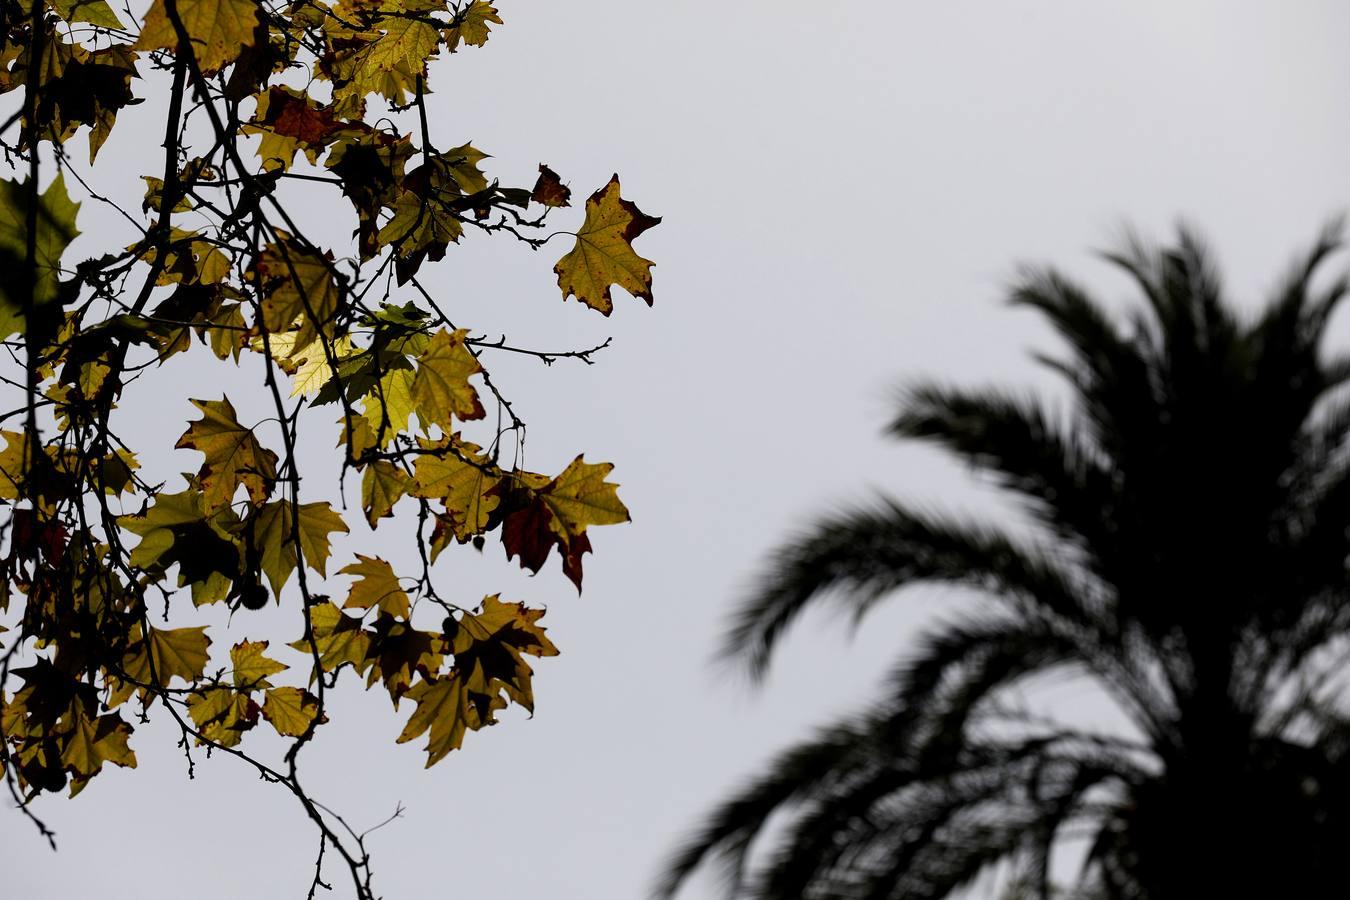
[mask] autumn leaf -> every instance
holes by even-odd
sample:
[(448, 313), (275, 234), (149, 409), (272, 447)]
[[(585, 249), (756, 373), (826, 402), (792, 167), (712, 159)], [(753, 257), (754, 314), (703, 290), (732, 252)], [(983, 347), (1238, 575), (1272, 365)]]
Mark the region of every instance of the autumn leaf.
[(571, 189), (563, 185), (558, 174), (542, 162), (539, 166), (539, 175), (531, 194), (531, 199), (548, 207), (566, 207), (570, 205)]
[(580, 592), (582, 579), (582, 555), (592, 549), (586, 531), (588, 526), (614, 524), (629, 521), (629, 512), (617, 495), (617, 485), (603, 481), (613, 467), (610, 463), (588, 464), (579, 455), (559, 476), (541, 487), (536, 487), (517, 478), (514, 491), (510, 495), (513, 506), (504, 516), (502, 538), (508, 557), (518, 556), (521, 566), (537, 573), (544, 563), (550, 549), (556, 547), (562, 559), (564, 572)]
[(426, 425), (434, 424), (448, 429), (454, 417), (466, 421), (482, 418), (485, 414), (476, 390), (467, 382), (470, 377), (482, 372), (481, 366), (465, 344), (467, 330), (461, 329), (452, 333), (444, 330), (437, 331), (427, 348), (417, 359), (418, 366), (411, 388), (419, 419)]
[(164, 49), (178, 51), (179, 39), (165, 4), (172, 3), (191, 42), (191, 50), (202, 73), (207, 76), (216, 73), (238, 58), (244, 49), (253, 45), (261, 10), (258, 0), (154, 0), (147, 13), (135, 48), (145, 50)]
[[(40, 70), (41, 87), (30, 124), (25, 110), (25, 125), (35, 125), (37, 133), (58, 143), (66, 143), (81, 126), (90, 126), (89, 145), (90, 162), (94, 162), (101, 147), (111, 132), (120, 109), (138, 102), (133, 92), (130, 80), (135, 77), (139, 54), (123, 44), (92, 50), (76, 44), (59, 41), (48, 47), (47, 59)], [(69, 5), (106, 27), (121, 28), (109, 5), (102, 0), (90, 3), (77, 1)], [(23, 80), (29, 77), (25, 70)]]
[(470, 722), (476, 719), (475, 711), (468, 705), (465, 686), (459, 677), (453, 675), (429, 681), (421, 681), (411, 687), (405, 695), (418, 705), (397, 740), (398, 744), (411, 741), (430, 730), (427, 748), (428, 758), (425, 768), (429, 768), (461, 745)]
[(130, 768), (137, 767), (137, 760), (128, 742), (133, 729), (116, 713), (99, 716), (93, 715), (80, 698), (75, 697), (65, 715), (69, 728), (64, 737), (60, 758), (72, 775), (70, 796), (74, 796), (108, 763)]
[(230, 652), (234, 686), (242, 690), (259, 690), (271, 687), (267, 677), (284, 671), (289, 667), (264, 655), (268, 645), (268, 641), (242, 641), (232, 647)]
[(198, 742), (208, 740), (226, 747), (233, 747), (240, 743), (243, 733), (256, 726), (259, 710), (246, 691), (238, 691), (225, 687), (212, 687), (189, 694), (187, 708), (190, 717), (202, 737)]
[[(256, 511), (253, 520), (253, 539), (258, 550), (261, 569), (268, 579), (274, 594), (279, 598), (282, 589), (297, 566), (297, 553), (294, 540), (298, 540), (307, 565), (321, 575), (326, 574), (326, 562), (330, 554), (330, 534), (349, 532), (347, 525), (326, 500), (298, 505), (298, 519), (293, 519), (292, 504), (287, 500), (277, 500), (265, 504)], [(293, 534), (292, 522), (297, 523)]]
[(411, 493), (417, 497), (441, 500), (444, 504), (451, 532), (462, 544), (487, 530), (491, 515), (501, 500), (495, 490), (502, 480), (486, 457), (482, 457), (479, 446), (452, 436), (444, 446), (431, 448), (439, 452), (425, 453), (417, 458)]
[(264, 169), (290, 170), (297, 152), (303, 152), (310, 164), (314, 164), (347, 125), (337, 117), (331, 107), (319, 104), (306, 93), (284, 85), (276, 85), (257, 95), (254, 118), (240, 128), (243, 134), (258, 134), (261, 138), (258, 150)]
[[(297, 737), (305, 733), (318, 714), (318, 700), (314, 695), (303, 689), (292, 687), (277, 687), (266, 691), (264, 703), (261, 710), (263, 716), (276, 730), (282, 736)], [(320, 725), (328, 720), (325, 716), (319, 720)]]
[[(26, 300), (23, 276), (27, 259), (29, 193), (26, 181), (0, 180), (0, 262), (6, 274), (0, 281), (0, 339), (25, 329), (23, 310)], [(80, 234), (75, 225), (80, 205), (71, 200), (66, 190), (63, 175), (59, 172), (38, 199), (35, 247), (36, 281), (32, 288), (32, 300), (35, 306), (50, 304), (57, 299), (61, 270), (61, 259), (66, 247)]]
[(503, 24), (495, 6), (486, 0), (473, 0), (457, 18), (458, 24), (447, 29), (446, 38), (450, 52), (456, 51), (460, 42), (481, 48), (487, 41), (489, 37), (490, 24)]
[(207, 457), (198, 473), (203, 490), (203, 508), (208, 513), (230, 504), (238, 487), (243, 485), (255, 507), (262, 505), (270, 494), (276, 479), (276, 454), (262, 447), (252, 430), (239, 424), (234, 408), (226, 397), (218, 401), (190, 400), (203, 414), (203, 418), (194, 421), (176, 444), (176, 448), (196, 449)]
[(401, 469), (386, 460), (377, 460), (367, 466), (362, 476), (362, 504), (369, 525), (374, 529), (379, 519), (391, 516), (394, 505), (405, 494), (411, 478)]
[(271, 332), (287, 332), (300, 323), (291, 344), (293, 355), (322, 337), (331, 337), (333, 320), (341, 306), (341, 293), (334, 277), (330, 258), (291, 239), (268, 245), (258, 259), (255, 270), (263, 281), (263, 324)]
[(451, 644), (456, 670), (460, 672), (471, 692), (493, 694), (503, 688), (511, 700), (533, 712), (532, 672), (522, 655), (541, 657), (558, 655), (558, 651), (537, 623), (545, 611), (526, 608), (523, 604), (502, 602), (495, 595), (484, 598), (480, 613), (465, 612), (460, 618)]
[(556, 516), (560, 531), (570, 535), (583, 533), (588, 525), (609, 525), (630, 521), (630, 513), (617, 496), (617, 485), (603, 480), (613, 469), (612, 463), (587, 464), (582, 456), (578, 456), (568, 466), (540, 495)]
[(611, 286), (616, 285), (651, 304), (652, 262), (636, 255), (631, 242), (662, 219), (644, 214), (631, 202), (621, 198), (619, 178), (616, 174), (606, 186), (592, 195), (586, 202), (584, 226), (576, 233), (576, 245), (553, 267), (564, 298), (574, 295), (583, 303), (607, 316), (612, 312)]
[(131, 565), (152, 571), (162, 571), (177, 563), (180, 569), (179, 585), (192, 585), (193, 600), (198, 605), (217, 602), (225, 598), (231, 582), (239, 573), (243, 548), (235, 539), (232, 531), (238, 524), (238, 518), (227, 505), (209, 516), (204, 510), (202, 492), (194, 487), (175, 494), (158, 494), (154, 503), (141, 513), (117, 517), (119, 526), (142, 538), (127, 560)]
[(121, 29), (123, 26), (113, 10), (105, 0), (50, 0), (53, 7), (64, 20), (75, 22), (83, 22), (106, 28)]
[(139, 639), (123, 659), (122, 667), (132, 679), (143, 684), (169, 685), (171, 679), (177, 677), (190, 684), (201, 678), (209, 661), (208, 649), (211, 639), (206, 633), (206, 625), (171, 629), (149, 628), (148, 638)]
[[(365, 672), (371, 663), (369, 656), (371, 641), (370, 635), (362, 628), (360, 619), (345, 614), (330, 601), (323, 601), (309, 608), (308, 613), (315, 644), (318, 648), (320, 668), (325, 672), (334, 672), (346, 665), (351, 665), (359, 672)], [(310, 642), (302, 637), (288, 645), (308, 655), (312, 653)]]
[(356, 557), (358, 561), (341, 569), (339, 573), (358, 576), (351, 589), (344, 608), (358, 608), (365, 609), (376, 607), (387, 614), (402, 619), (407, 619), (410, 611), (409, 600), (390, 564), (379, 557), (370, 557), (357, 552)]
[(372, 665), (367, 674), (367, 687), (373, 686), (376, 681), (382, 681), (395, 705), (411, 686), (415, 677), (432, 678), (441, 667), (446, 646), (444, 638), (440, 633), (421, 630), (384, 612), (378, 616), (374, 625), (371, 647)]

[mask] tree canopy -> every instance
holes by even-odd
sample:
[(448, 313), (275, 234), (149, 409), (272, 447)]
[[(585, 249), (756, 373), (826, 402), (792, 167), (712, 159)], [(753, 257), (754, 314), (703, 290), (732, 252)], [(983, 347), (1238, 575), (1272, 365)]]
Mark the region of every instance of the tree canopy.
[[(9, 172), (0, 177), (0, 331), (8, 360), (0, 448), (0, 612), (9, 624), (0, 657), (0, 770), (14, 799), (45, 836), (53, 833), (30, 804), (42, 793), (80, 793), (107, 766), (136, 767), (134, 720), (165, 716), (178, 728), (190, 767), (201, 746), (236, 758), (294, 795), (319, 832), (318, 887), (326, 849), (344, 862), (359, 898), (374, 897), (371, 864), (360, 836), (302, 784), (300, 755), (328, 720), (327, 696), (356, 679), (414, 707), (397, 741), (425, 740), (429, 767), (512, 704), (533, 709), (531, 659), (558, 653), (540, 622), (543, 610), (511, 599), (455, 597), (439, 585), (434, 563), (449, 546), (500, 541), (507, 559), (536, 574), (553, 559), (579, 592), (592, 527), (629, 521), (608, 464), (577, 457), (556, 473), (524, 467), (524, 420), (486, 366), (495, 351), (590, 363), (603, 346), (542, 352), (476, 333), (425, 273), (471, 234), (515, 240), (536, 251), (558, 236), (572, 243), (553, 268), (561, 296), (610, 316), (615, 286), (652, 304), (652, 265), (632, 244), (658, 221), (624, 197), (617, 174), (573, 209), (570, 186), (546, 164), (513, 187), (488, 174), (488, 154), (469, 143), (437, 148), (428, 133), (430, 62), (484, 47), (503, 18), (485, 0), (154, 0), (142, 14), (98, 0), (0, 3), (0, 91), (14, 100), (0, 136)], [(311, 479), (303, 490), (297, 435), (314, 428), (332, 429), (343, 471), (360, 475), (360, 508), (370, 529), (401, 512), (414, 517), (419, 568), (401, 573), (374, 552), (339, 558), (329, 542), (351, 525)], [(193, 469), (181, 475), (144, 468), (133, 417), (118, 412), (138, 381), (166, 390), (175, 366), (235, 366), (228, 392), (193, 399), (176, 448)], [(162, 154), (139, 172), (98, 160), (123, 110), (153, 95), (163, 106)], [(71, 258), (82, 206), (106, 203), (137, 230), (136, 242)], [(353, 225), (351, 244), (325, 247), (301, 226), (294, 204), (323, 205)], [(294, 612), (287, 635), (249, 635), (250, 612), (273, 602)], [(248, 731), (266, 727), (289, 740), (280, 759), (262, 758), (249, 750)], [(142, 208), (128, 210), (107, 197), (115, 179), (143, 181)], [(234, 402), (251, 391), (272, 410), (265, 419), (241, 416)], [(231, 610), (228, 631), (200, 620), (213, 604)]]
[[(926, 440), (986, 476), (1026, 514), (1016, 527), (883, 498), (822, 518), (779, 549), (726, 632), (725, 652), (759, 676), (802, 611), (815, 606), (861, 618), (903, 586), (959, 585), (978, 595), (900, 644), (902, 655), (873, 703), (784, 751), (717, 808), (671, 861), (657, 895), (669, 898), (698, 867), (722, 862), (729, 897), (763, 900), (925, 900), (962, 895), (980, 875), (998, 867), (1018, 897), (1161, 898), (1208, 896), (1332, 896), (1344, 889), (1339, 850), (1350, 836), (1350, 724), (1343, 695), (1350, 627), (1350, 356), (1325, 347), (1329, 322), (1348, 292), (1345, 276), (1323, 279), (1318, 271), (1341, 243), (1332, 227), (1294, 267), (1254, 317), (1233, 308), (1204, 245), (1188, 230), (1162, 249), (1136, 244), (1106, 257), (1138, 287), (1139, 301), (1119, 317), (1054, 268), (1028, 268), (1011, 293), (1012, 303), (1043, 315), (1060, 339), (1062, 353), (1036, 357), (1068, 383), (1070, 403), (1062, 407), (1001, 385), (965, 388), (930, 379), (907, 387), (888, 431), (895, 438)], [(1073, 717), (1032, 688), (1051, 679), (1074, 679), (1116, 705), (1127, 727), (1111, 729), (1109, 716)], [(1081, 859), (1062, 891), (1056, 859)]]

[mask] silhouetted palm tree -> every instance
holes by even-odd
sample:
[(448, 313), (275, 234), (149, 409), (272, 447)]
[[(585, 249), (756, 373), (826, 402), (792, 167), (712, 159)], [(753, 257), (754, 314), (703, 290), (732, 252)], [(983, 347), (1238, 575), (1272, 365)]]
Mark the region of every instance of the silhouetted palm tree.
[[(1314, 272), (1339, 243), (1331, 227), (1258, 316), (1244, 318), (1224, 303), (1215, 273), (1197, 239), (1183, 230), (1176, 247), (1154, 252), (1137, 245), (1106, 257), (1134, 278), (1145, 300), (1124, 326), (1053, 269), (1025, 272), (1011, 299), (1044, 315), (1069, 347), (1066, 358), (1040, 360), (1067, 379), (1073, 394), (1068, 417), (1002, 389), (965, 390), (927, 382), (908, 391), (890, 434), (929, 440), (993, 475), (1030, 515), (1025, 534), (915, 511), (887, 500), (825, 519), (778, 552), (758, 592), (738, 609), (725, 649), (761, 674), (782, 634), (805, 607), (831, 603), (860, 614), (902, 585), (945, 582), (969, 586), (988, 596), (988, 606), (933, 626), (918, 638), (874, 707), (789, 750), (718, 810), (671, 863), (658, 893), (671, 895), (694, 869), (714, 859), (727, 865), (733, 896), (785, 900), (946, 898), (996, 863), (1022, 896), (1189, 898), (1350, 897), (1350, 718), (1338, 702), (1350, 628), (1350, 391), (1350, 356), (1325, 356), (1320, 345), (1346, 282), (1313, 283)], [(1046, 673), (1087, 676), (1120, 704), (1136, 733), (1097, 734), (1009, 704), (1009, 687)], [(1051, 889), (1051, 854), (1076, 839), (1086, 852), (1072, 889)]]

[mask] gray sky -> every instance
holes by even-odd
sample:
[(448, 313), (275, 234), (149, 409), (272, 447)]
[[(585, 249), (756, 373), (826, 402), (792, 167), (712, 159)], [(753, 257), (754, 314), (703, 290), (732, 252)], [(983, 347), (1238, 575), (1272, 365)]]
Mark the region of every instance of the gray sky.
[[(564, 655), (535, 665), (538, 712), (469, 736), (463, 749), (428, 771), (419, 744), (393, 745), (407, 713), (350, 681), (308, 755), (309, 787), (358, 826), (375, 824), (402, 802), (406, 815), (371, 838), (378, 889), (386, 897), (630, 899), (644, 895), (661, 860), (711, 804), (807, 727), (855, 708), (923, 616), (941, 608), (945, 595), (903, 595), (855, 636), (823, 615), (806, 620), (785, 647), (766, 689), (757, 693), (707, 664), (726, 613), (767, 552), (811, 516), (880, 488), (933, 505), (991, 511), (994, 502), (929, 450), (888, 444), (878, 435), (898, 381), (919, 374), (1045, 387), (1026, 351), (1051, 346), (1042, 325), (998, 302), (1019, 261), (1053, 261), (1120, 301), (1129, 287), (1087, 253), (1114, 242), (1126, 222), (1162, 238), (1179, 215), (1198, 224), (1214, 243), (1235, 298), (1252, 305), (1329, 215), (1350, 205), (1350, 61), (1344, 53), (1350, 6), (1335, 2), (759, 2), (501, 1), (505, 23), (486, 46), (437, 64), (433, 139), (445, 146), (473, 140), (505, 183), (528, 183), (545, 160), (582, 196), (619, 171), (626, 196), (665, 221), (636, 245), (655, 262), (655, 308), (621, 296), (610, 320), (559, 299), (549, 270), (563, 242), (536, 254), (504, 241), (467, 240), (428, 276), (461, 323), (544, 349), (616, 341), (592, 368), (492, 358), (488, 365), (530, 425), (529, 466), (557, 472), (578, 452), (613, 463), (634, 524), (596, 530), (580, 599), (551, 561), (536, 579), (523, 576), (491, 540), (485, 558), (451, 550), (438, 566), (446, 592), (470, 606), (486, 591), (550, 608), (545, 622)], [(170, 728), (137, 726), (138, 771), (106, 770), (76, 802), (46, 797), (38, 809), (59, 834), (57, 859), (16, 813), (0, 815), (0, 870), (13, 897), (302, 898), (317, 842), (295, 802), (227, 758), (202, 763), (189, 783)], [(172, 392), (127, 405), (145, 447), (170, 447), (191, 411), (183, 396), (217, 397), (223, 385), (238, 406), (258, 409), (256, 372), (178, 364)], [(340, 547), (406, 561), (408, 530), (383, 526)], [(139, 175), (146, 131), (121, 123), (105, 153)], [(334, 434), (326, 411), (314, 416), (305, 451), (322, 485)], [(236, 623), (235, 636), (289, 638), (293, 626), (271, 611)], [(117, 225), (90, 202), (79, 224), (103, 239)], [(163, 473), (195, 469), (195, 453), (152, 454)], [(123, 114), (147, 128), (161, 112), (149, 104)], [(331, 866), (334, 897), (351, 896), (340, 869)], [(347, 223), (327, 232), (341, 246)], [(245, 741), (267, 747), (261, 728)]]

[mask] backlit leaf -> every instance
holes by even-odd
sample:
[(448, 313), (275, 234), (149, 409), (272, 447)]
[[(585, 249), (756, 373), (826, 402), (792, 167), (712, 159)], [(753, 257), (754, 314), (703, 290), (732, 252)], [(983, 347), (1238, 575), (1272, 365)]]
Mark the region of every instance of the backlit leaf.
[(237, 488), (242, 484), (254, 505), (262, 505), (270, 494), (276, 479), (276, 455), (261, 445), (252, 430), (241, 425), (228, 398), (223, 397), (220, 401), (190, 400), (203, 414), (203, 418), (193, 422), (174, 447), (192, 449), (202, 452), (206, 458), (198, 474), (203, 490), (203, 507), (208, 513), (231, 503)]
[(586, 201), (584, 226), (576, 233), (577, 243), (554, 267), (564, 299), (572, 295), (586, 305), (608, 316), (612, 310), (611, 287), (616, 285), (652, 305), (652, 262), (636, 255), (631, 242), (662, 219), (645, 215), (631, 202), (621, 198), (619, 180), (616, 174), (608, 184)]
[[(258, 0), (173, 0), (183, 27), (190, 39), (191, 50), (203, 74), (214, 74), (238, 58), (243, 49), (253, 45), (261, 10)], [(179, 45), (178, 34), (166, 9), (166, 0), (154, 0), (148, 11), (135, 48), (147, 50), (159, 49), (176, 50)]]

